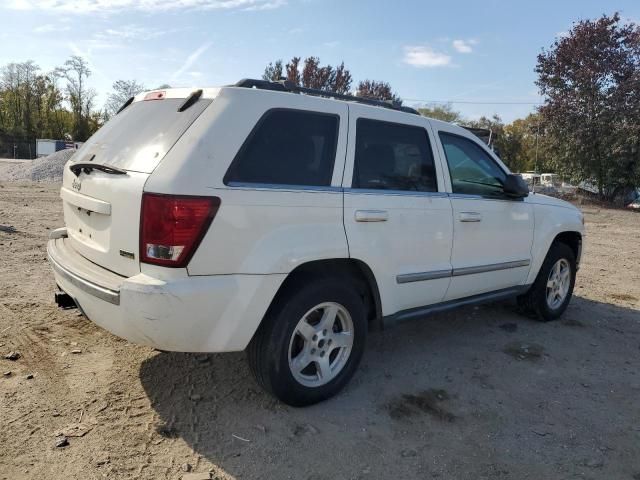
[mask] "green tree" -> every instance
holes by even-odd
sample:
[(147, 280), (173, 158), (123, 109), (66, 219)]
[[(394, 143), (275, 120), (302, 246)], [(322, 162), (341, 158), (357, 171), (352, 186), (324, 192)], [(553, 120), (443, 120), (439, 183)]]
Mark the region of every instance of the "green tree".
[(417, 109), (419, 112), (423, 116), (440, 120), (451, 123), (457, 123), (459, 124), (464, 123), (464, 119), (460, 112), (454, 110), (451, 104), (431, 104)]
[(538, 76), (537, 83), (546, 100), (540, 111), (547, 136), (554, 152), (554, 162), (558, 172), (570, 175), (577, 180), (590, 180), (597, 184), (600, 196), (611, 199), (621, 190), (633, 188), (640, 183), (640, 27), (632, 23), (623, 23), (617, 13), (612, 16), (605, 15), (595, 20), (585, 20), (575, 23), (567, 36), (557, 39), (550, 48), (539, 54), (536, 69)]

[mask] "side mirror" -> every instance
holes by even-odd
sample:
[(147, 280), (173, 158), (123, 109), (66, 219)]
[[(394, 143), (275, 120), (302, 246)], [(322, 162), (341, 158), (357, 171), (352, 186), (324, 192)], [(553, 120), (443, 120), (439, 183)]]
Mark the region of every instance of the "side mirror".
[(503, 189), (505, 194), (510, 197), (515, 198), (523, 198), (528, 196), (529, 192), (528, 184), (526, 182), (520, 175), (510, 174), (506, 177), (503, 185)]

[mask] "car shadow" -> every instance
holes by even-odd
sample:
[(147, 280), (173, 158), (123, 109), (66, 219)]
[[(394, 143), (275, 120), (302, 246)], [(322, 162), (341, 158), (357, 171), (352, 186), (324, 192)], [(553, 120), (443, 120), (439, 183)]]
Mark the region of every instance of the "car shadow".
[(545, 325), (519, 315), (511, 302), (466, 308), (403, 324), (387, 331), (370, 333), (366, 352), (358, 372), (339, 396), (306, 409), (288, 407), (261, 390), (250, 375), (243, 353), (201, 355), (197, 354), (159, 353), (144, 361), (139, 372), (142, 384), (159, 418), (154, 434), (170, 441), (183, 440), (215, 470), (239, 478), (333, 479), (338, 478), (555, 478), (559, 475), (593, 473), (602, 478), (629, 478), (640, 470), (640, 429), (636, 430), (640, 414), (636, 403), (640, 390), (636, 367), (640, 358), (640, 310), (608, 304), (575, 297), (562, 319)]

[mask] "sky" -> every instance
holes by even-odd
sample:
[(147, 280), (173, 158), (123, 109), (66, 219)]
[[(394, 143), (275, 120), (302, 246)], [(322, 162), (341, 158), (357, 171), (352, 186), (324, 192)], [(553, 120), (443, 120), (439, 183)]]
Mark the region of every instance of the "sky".
[(509, 0), (390, 1), (386, 0), (351, 1), (347, 0), (0, 0), (0, 64), (33, 60), (46, 72), (75, 54), (86, 58), (92, 71), (89, 84), (98, 91), (97, 106), (102, 107), (113, 82), (119, 79), (135, 79), (150, 89), (166, 83), (175, 86), (214, 86), (234, 83), (241, 78), (259, 78), (270, 61), (317, 55), (323, 64), (336, 65), (343, 61), (356, 80), (370, 79), (387, 81), (411, 107), (433, 102), (448, 102), (469, 119), (498, 114), (507, 122), (528, 115), (541, 100), (535, 85), (536, 56), (572, 27), (573, 22), (619, 11), (624, 20), (640, 23), (640, 2), (636, 0), (539, 0), (532, 2)]

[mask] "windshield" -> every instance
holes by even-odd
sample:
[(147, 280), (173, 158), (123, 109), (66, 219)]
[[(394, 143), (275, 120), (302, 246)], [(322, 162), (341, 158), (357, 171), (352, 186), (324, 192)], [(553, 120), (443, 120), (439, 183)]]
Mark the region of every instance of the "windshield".
[(135, 102), (111, 119), (90, 138), (74, 157), (75, 162), (84, 162), (90, 159), (93, 163), (109, 165), (131, 171), (151, 173), (175, 143), (211, 102), (207, 99), (201, 99), (183, 112), (178, 112), (178, 108), (185, 100), (181, 98)]

